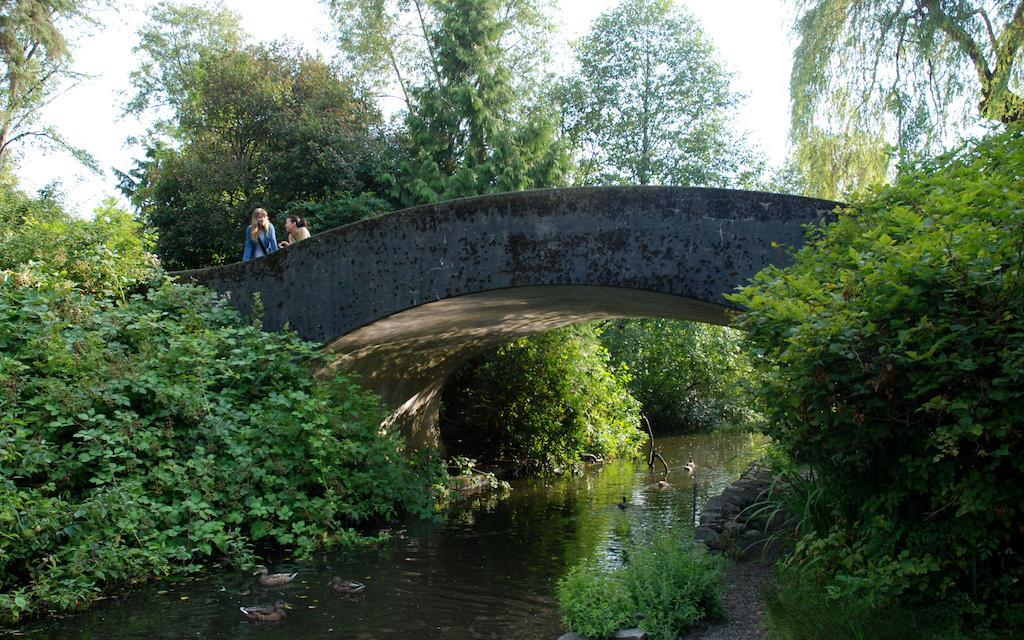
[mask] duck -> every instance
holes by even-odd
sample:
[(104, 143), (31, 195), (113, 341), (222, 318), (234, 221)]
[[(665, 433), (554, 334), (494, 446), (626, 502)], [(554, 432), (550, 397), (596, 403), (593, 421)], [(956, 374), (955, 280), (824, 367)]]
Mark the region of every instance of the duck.
[(619, 509), (626, 509), (630, 506), (625, 496), (623, 496), (620, 503), (616, 504)]
[(663, 479), (664, 480), (660, 480), (657, 484), (658, 489), (662, 489), (663, 490), (669, 488), (670, 484), (669, 485), (668, 481)]
[(294, 580), (298, 573), (283, 573), (269, 574), (267, 568), (260, 564), (257, 571), (253, 575), (259, 575), (259, 584), (263, 586), (277, 586), (289, 583)]
[(283, 621), (286, 617), (286, 604), (281, 600), (277, 600), (272, 607), (240, 607), (240, 611), (250, 620), (261, 623), (275, 623)]
[(688, 473), (691, 478), (695, 476), (696, 466), (694, 462), (691, 458), (688, 462), (684, 467)]
[(330, 587), (337, 592), (350, 595), (359, 594), (365, 590), (365, 584), (355, 581), (342, 579), (341, 577), (336, 576), (331, 579)]

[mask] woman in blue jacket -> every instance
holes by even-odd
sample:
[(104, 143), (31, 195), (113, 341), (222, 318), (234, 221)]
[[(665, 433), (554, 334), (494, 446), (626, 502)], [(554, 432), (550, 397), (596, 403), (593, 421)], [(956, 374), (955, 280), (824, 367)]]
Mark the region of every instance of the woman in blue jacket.
[(246, 227), (245, 244), (242, 260), (245, 261), (263, 256), (278, 250), (278, 246), (275, 229), (266, 211), (261, 208), (255, 208), (252, 213), (250, 225)]

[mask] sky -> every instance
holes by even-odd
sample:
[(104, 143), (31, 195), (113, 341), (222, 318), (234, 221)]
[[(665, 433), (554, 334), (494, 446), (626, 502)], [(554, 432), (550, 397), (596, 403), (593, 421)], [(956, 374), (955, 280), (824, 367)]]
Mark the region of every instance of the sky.
[[(58, 180), (69, 209), (81, 216), (88, 216), (105, 197), (115, 196), (125, 207), (128, 203), (119, 196), (111, 168), (127, 171), (143, 150), (126, 143), (126, 138), (144, 133), (146, 122), (120, 116), (130, 90), (129, 75), (135, 64), (131, 49), (136, 43), (136, 32), (144, 23), (149, 0), (122, 3), (101, 15), (102, 27), (77, 39), (74, 68), (91, 76), (59, 96), (43, 113), (43, 121), (56, 127), (73, 145), (83, 148), (95, 156), (104, 174), (94, 174), (65, 153), (23, 149), (17, 173), (23, 189), (31, 192)], [(750, 132), (751, 141), (760, 146), (774, 166), (781, 164), (785, 156), (789, 117), (788, 87), (793, 43), (788, 32), (791, 19), (785, 0), (675, 0), (692, 11), (717, 46), (720, 60), (734, 73), (733, 89), (747, 96), (738, 112), (738, 130)], [(270, 41), (287, 37), (331, 59), (336, 50), (330, 39), (331, 21), (321, 0), (225, 0), (224, 5), (242, 16), (242, 26), (255, 40)], [(555, 15), (560, 24), (560, 42), (568, 42), (586, 33), (595, 17), (616, 5), (618, 0), (561, 0)]]

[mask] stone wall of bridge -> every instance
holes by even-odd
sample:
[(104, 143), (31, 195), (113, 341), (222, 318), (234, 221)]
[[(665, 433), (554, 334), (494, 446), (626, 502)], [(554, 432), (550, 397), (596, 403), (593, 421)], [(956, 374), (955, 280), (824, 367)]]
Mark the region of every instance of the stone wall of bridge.
[(285, 326), (341, 355), (343, 363), (362, 376), (364, 383), (379, 392), (412, 442), (437, 446), (436, 417), (441, 388), (455, 368), (481, 351), (530, 333), (589, 320), (619, 317), (663, 317), (726, 324), (729, 305), (723, 297), (768, 264), (785, 264), (789, 249), (802, 245), (805, 225), (829, 218), (838, 203), (794, 196), (730, 190), (669, 187), (600, 187), (538, 190), (462, 199), (408, 209), (327, 231), (264, 258), (222, 267), (177, 273), (226, 294), (239, 311), (249, 314), (257, 292), (264, 306), (264, 329), (279, 330)]

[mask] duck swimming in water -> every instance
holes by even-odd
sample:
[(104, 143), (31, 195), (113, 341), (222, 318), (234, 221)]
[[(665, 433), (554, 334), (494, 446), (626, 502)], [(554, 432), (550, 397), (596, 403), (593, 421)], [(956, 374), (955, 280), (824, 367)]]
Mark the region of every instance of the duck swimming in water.
[(298, 574), (297, 572), (291, 573), (283, 573), (269, 574), (267, 568), (262, 565), (258, 565), (258, 571), (254, 572), (254, 575), (259, 575), (259, 584), (263, 586), (279, 586), (293, 581)]
[(272, 607), (240, 607), (240, 611), (251, 621), (263, 623), (275, 623), (283, 621), (287, 615), (285, 609), (287, 605), (282, 600), (278, 600)]
[(691, 458), (688, 462), (684, 467), (688, 473), (691, 478), (695, 476), (696, 466), (694, 462)]
[(625, 496), (623, 496), (620, 503), (616, 504), (619, 509), (626, 509), (630, 506)]
[(341, 577), (336, 576), (332, 578), (330, 584), (331, 588), (337, 592), (349, 595), (353, 595), (361, 593), (365, 590), (365, 584), (355, 581), (342, 579)]

